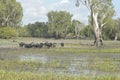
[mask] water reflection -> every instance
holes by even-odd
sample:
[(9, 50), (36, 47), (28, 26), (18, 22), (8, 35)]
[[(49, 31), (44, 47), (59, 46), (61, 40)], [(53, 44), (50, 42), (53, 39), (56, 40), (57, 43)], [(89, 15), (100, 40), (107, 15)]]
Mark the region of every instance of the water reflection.
[(48, 60), (47, 56), (34, 55), (20, 55), (20, 61), (34, 61), (39, 62), (40, 60), (43, 64), (47, 62)]

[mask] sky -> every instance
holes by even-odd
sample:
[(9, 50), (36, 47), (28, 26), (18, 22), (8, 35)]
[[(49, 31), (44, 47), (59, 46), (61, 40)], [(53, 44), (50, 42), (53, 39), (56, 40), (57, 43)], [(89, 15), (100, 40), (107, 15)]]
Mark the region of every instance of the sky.
[[(73, 14), (72, 20), (73, 19), (74, 19), (78, 20), (83, 23), (86, 24), (88, 23), (88, 18), (89, 12), (86, 7), (82, 6), (78, 7), (75, 6), (75, 0), (18, 0), (16, 1), (20, 2), (23, 8), (23, 15), (22, 24), (25, 25), (31, 23), (33, 23), (37, 21), (42, 22), (46, 22), (48, 21), (47, 14), (49, 12), (53, 10), (54, 11), (61, 11), (59, 10), (70, 12), (72, 14)], [(116, 16), (115, 14), (114, 18), (118, 18), (119, 17), (120, 19), (120, 0), (113, 0), (114, 8), (115, 6)]]

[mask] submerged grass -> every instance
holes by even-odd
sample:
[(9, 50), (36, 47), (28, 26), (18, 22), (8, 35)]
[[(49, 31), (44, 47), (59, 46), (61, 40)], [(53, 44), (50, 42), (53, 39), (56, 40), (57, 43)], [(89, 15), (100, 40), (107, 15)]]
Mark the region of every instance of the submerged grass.
[(44, 70), (42, 71), (47, 71), (45, 69), (48, 69), (47, 72), (49, 70), (54, 71), (56, 69), (61, 70), (59, 69), (63, 70), (67, 70), (71, 67), (71, 68), (75, 68), (78, 70), (76, 71), (80, 71), (84, 69), (85, 70), (90, 69), (88, 70), (93, 70), (98, 71), (111, 73), (114, 72), (120, 72), (119, 66), (119, 62), (120, 61), (116, 62), (110, 59), (107, 60), (91, 60), (87, 61), (86, 60), (87, 64), (74, 64), (74, 67), (72, 67), (70, 66), (73, 64), (69, 61), (60, 61), (54, 60), (44, 63), (43, 63), (40, 61), (33, 61), (29, 60), (25, 61), (13, 60), (12, 61), (6, 60), (0, 60), (0, 69), (10, 71), (10, 70), (15, 71), (21, 72), (22, 71), (27, 71), (36, 72), (40, 72), (43, 67)]
[[(39, 72), (39, 68), (43, 67), (44, 65), (44, 68), (68, 68), (70, 65), (70, 63), (68, 62), (48, 61), (50, 62), (43, 63), (40, 61), (20, 61), (18, 58), (17, 60), (11, 59), (17, 57), (14, 55), (29, 54), (42, 54), (49, 55), (60, 54), (57, 56), (64, 54), (62, 55), (67, 54), (71, 55), (74, 54), (90, 54), (90, 55), (95, 53), (96, 54), (94, 55), (103, 53), (102, 54), (106, 53), (109, 54), (120, 53), (120, 42), (118, 41), (104, 41), (105, 45), (102, 47), (97, 48), (93, 46), (91, 46), (91, 42), (93, 41), (87, 40), (60, 40), (48, 39), (30, 38), (19, 38), (14, 40), (18, 42), (13, 42), (12, 39), (7, 40), (3, 39), (0, 39), (0, 80), (120, 80), (120, 77), (116, 75), (107, 75), (103, 76), (97, 75), (99, 76), (88, 75), (84, 76), (80, 75), (76, 75), (61, 73), (48, 72), (44, 73)], [(92, 70), (107, 72), (111, 73), (114, 72), (120, 72), (119, 66), (120, 66), (119, 62), (118, 60), (116, 64), (113, 59), (100, 60), (96, 60), (94, 59), (92, 60), (87, 60), (91, 63), (89, 65), (85, 65), (82, 69), (87, 69), (88, 67)], [(45, 41), (54, 42), (58, 43), (56, 48), (49, 48), (51, 49), (45, 48), (38, 49), (34, 48), (20, 48), (17, 43), (21, 41), (26, 42), (28, 43), (33, 41), (34, 42), (41, 42)], [(60, 46), (60, 42), (64, 42), (66, 46), (62, 47)], [(78, 69), (80, 67), (81, 70), (81, 65), (78, 65)], [(13, 56), (10, 56), (11, 55)]]
[(113, 72), (120, 72), (119, 64), (119, 60), (117, 61), (115, 61), (111, 59), (108, 59), (104, 60), (99, 60), (93, 61), (89, 67), (92, 69), (90, 70), (95, 70), (100, 71), (112, 73)]
[(74, 76), (74, 75), (63, 74), (61, 73), (57, 74), (50, 72), (42, 74), (43, 73), (38, 73), (24, 72), (18, 72), (8, 71), (0, 70), (0, 80), (120, 80), (120, 77), (118, 76), (109, 75), (107, 76), (94, 76), (96, 77), (92, 76), (82, 76), (78, 75)]
[(9, 60), (3, 61), (0, 60), (0, 69), (6, 70), (9, 71), (11, 70), (20, 72), (21, 71), (30, 71), (37, 72), (39, 68), (42, 64), (41, 62), (25, 61), (20, 61), (16, 60), (15, 62), (15, 60), (7, 61)]
[(57, 68), (62, 69), (66, 69), (67, 68), (69, 64), (67, 62), (63, 62), (61, 63), (57, 61), (53, 60), (55, 61), (46, 62), (48, 63), (43, 63), (40, 61), (35, 61), (29, 60), (25, 61), (13, 60), (12, 61), (6, 60), (2, 60), (4, 61), (0, 60), (0, 69), (10, 71), (10, 70), (15, 71), (21, 72), (22, 71), (27, 71), (36, 72), (40, 72), (39, 69), (41, 68), (56, 69), (56, 68), (59, 69)]

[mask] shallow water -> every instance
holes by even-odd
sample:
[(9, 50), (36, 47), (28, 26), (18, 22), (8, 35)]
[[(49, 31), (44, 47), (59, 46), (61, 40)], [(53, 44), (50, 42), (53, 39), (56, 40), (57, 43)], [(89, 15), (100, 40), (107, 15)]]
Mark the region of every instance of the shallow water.
[[(71, 54), (67, 53), (62, 55), (60, 54), (49, 55), (45, 54), (33, 54), (19, 55), (20, 62), (21, 61), (30, 61), (41, 62), (42, 64), (43, 65), (39, 67), (38, 71), (41, 72), (46, 72), (51, 71), (57, 73), (64, 73), (78, 75), (76, 74), (85, 75), (120, 75), (120, 54)], [(109, 67), (113, 65), (117, 65), (118, 71), (111, 71), (113, 72), (109, 71), (105, 71), (94, 69), (91, 68), (92, 65), (95, 65), (95, 63), (102, 63), (107, 61), (108, 61), (112, 62), (108, 65)], [(54, 67), (49, 67), (49, 65), (57, 65)], [(50, 64), (48, 65), (46, 67), (46, 64)], [(58, 65), (60, 66), (57, 66)]]
[[(97, 54), (91, 53), (86, 53), (80, 54), (74, 53), (76, 54), (70, 53), (61, 53), (63, 54), (57, 53), (55, 54), (51, 53), (27, 53), (21, 52), (21, 54), (15, 54), (19, 51), (16, 50), (22, 51), (18, 49), (13, 49), (12, 52), (8, 52), (12, 50), (11, 49), (9, 50), (10, 49), (5, 49), (0, 52), (0, 60), (18, 60), (22, 62), (23, 61), (27, 61), (38, 62), (42, 63), (42, 66), (40, 66), (36, 69), (38, 70), (35, 69), (35, 71), (39, 72), (43, 72), (44, 73), (50, 71), (57, 73), (64, 73), (78, 75), (78, 74), (83, 75), (116, 75), (120, 76), (120, 54), (114, 53), (95, 53)], [(104, 70), (104, 66), (109, 68), (108, 70)], [(115, 71), (114, 69), (115, 67)]]

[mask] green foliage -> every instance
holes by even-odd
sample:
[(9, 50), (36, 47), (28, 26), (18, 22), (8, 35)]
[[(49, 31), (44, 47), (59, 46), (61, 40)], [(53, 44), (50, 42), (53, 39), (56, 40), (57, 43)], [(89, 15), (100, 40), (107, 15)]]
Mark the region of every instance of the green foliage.
[(17, 34), (18, 32), (19, 37), (30, 37), (30, 35), (27, 29), (27, 27), (18, 27), (20, 28), (16, 28)]
[(8, 27), (3, 27), (1, 28), (0, 29), (0, 38), (9, 39), (7, 38), (17, 37), (18, 35), (14, 28)]
[(114, 40), (116, 32), (115, 29), (115, 20), (111, 19), (109, 19), (108, 23), (104, 26), (103, 31), (103, 39), (109, 39)]
[[(85, 7), (87, 7), (90, 12), (89, 21), (89, 25), (92, 25), (93, 30), (95, 39), (97, 39), (95, 38), (99, 39), (103, 40), (101, 38), (103, 37), (105, 39), (113, 39), (113, 38), (115, 34), (113, 33), (115, 33), (113, 29), (113, 25), (110, 23), (108, 23), (110, 19), (111, 20), (115, 13), (114, 7), (112, 3), (112, 0), (76, 0), (76, 6), (79, 6), (81, 2)], [(104, 27), (107, 22), (107, 28), (106, 26), (104, 29)], [(97, 42), (97, 45), (100, 40), (99, 40), (95, 42)], [(95, 35), (99, 35), (99, 37), (97, 36)], [(95, 29), (98, 28), (98, 30)], [(110, 33), (109, 31), (110, 29)], [(99, 46), (101, 46), (100, 44)], [(101, 32), (98, 32), (99, 31)], [(112, 33), (114, 34), (111, 34)]]
[(48, 36), (47, 32), (48, 34), (48, 28), (47, 23), (41, 22), (35, 22), (37, 23), (29, 24), (25, 26), (27, 30), (29, 35), (33, 37), (47, 37)]
[(87, 26), (81, 30), (80, 34), (87, 37), (92, 38), (93, 38), (93, 32), (91, 26)]
[(116, 21), (115, 19), (115, 36), (117, 36), (117, 40), (120, 40), (120, 19), (119, 17)]
[(68, 33), (71, 33), (75, 35), (73, 36), (78, 36), (79, 35), (81, 30), (84, 26), (80, 21), (76, 20), (72, 20), (72, 26), (68, 28)]
[(63, 11), (51, 11), (47, 14), (48, 18), (49, 28), (49, 33), (52, 37), (56, 38), (65, 37), (68, 29), (71, 25), (71, 22), (72, 16), (69, 12)]
[(20, 25), (22, 19), (23, 13), (22, 7), (20, 3), (15, 0), (0, 0), (0, 26), (11, 26), (18, 27), (16, 26)]

